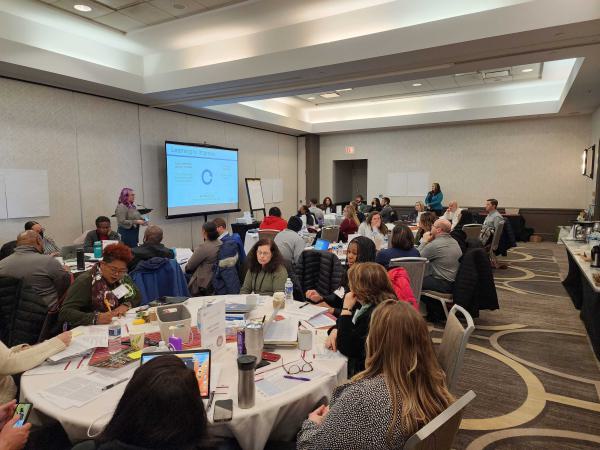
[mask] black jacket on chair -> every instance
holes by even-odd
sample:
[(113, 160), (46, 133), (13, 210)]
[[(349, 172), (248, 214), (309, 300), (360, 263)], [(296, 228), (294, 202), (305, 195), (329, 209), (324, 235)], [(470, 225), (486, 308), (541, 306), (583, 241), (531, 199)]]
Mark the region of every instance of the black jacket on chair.
[(473, 248), (466, 251), (461, 260), (461, 262), (453, 288), (453, 299), (454, 303), (464, 307), (474, 318), (479, 316), (479, 310), (494, 310), (499, 308), (497, 295), (493, 277), (491, 265), (487, 252), (481, 248)]
[(335, 254), (324, 251), (314, 250), (305, 250), (301, 255), (296, 267), (296, 274), (303, 293), (311, 289), (316, 290), (320, 295), (324, 297), (334, 292), (340, 285), (343, 273), (343, 269), (339, 260)]
[(19, 279), (16, 286), (14, 278), (4, 277), (0, 277), (0, 324), (2, 327), (1, 334), (3, 342), (9, 347), (21, 344), (27, 344), (32, 345), (39, 342), (41, 333), (45, 323), (50, 305), (40, 296), (31, 289), (23, 285)]

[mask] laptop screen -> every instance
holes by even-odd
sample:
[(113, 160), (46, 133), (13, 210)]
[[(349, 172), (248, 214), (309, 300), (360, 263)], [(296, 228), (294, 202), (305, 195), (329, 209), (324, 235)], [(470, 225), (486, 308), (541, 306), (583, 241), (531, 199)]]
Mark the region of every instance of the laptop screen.
[(329, 241), (321, 239), (317, 239), (316, 244), (315, 242), (314, 248), (317, 250), (328, 250), (330, 244)]
[(211, 352), (207, 349), (200, 350), (176, 351), (167, 353), (163, 352), (149, 353), (143, 353), (141, 356), (141, 365), (157, 357), (167, 355), (173, 355), (181, 358), (186, 365), (195, 372), (202, 398), (205, 399), (209, 397), (210, 391), (210, 380)]

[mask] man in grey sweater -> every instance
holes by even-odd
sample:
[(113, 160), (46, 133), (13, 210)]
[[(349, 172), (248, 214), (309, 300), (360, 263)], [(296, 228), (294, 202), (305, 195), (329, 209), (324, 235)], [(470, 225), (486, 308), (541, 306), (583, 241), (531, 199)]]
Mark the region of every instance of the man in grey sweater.
[(288, 222), (287, 229), (280, 232), (275, 236), (274, 241), (281, 253), (283, 259), (293, 264), (293, 265), (297, 263), (306, 245), (305, 241), (298, 233), (302, 227), (302, 220), (296, 216), (292, 216)]
[(61, 297), (70, 285), (71, 276), (54, 257), (43, 254), (44, 249), (41, 236), (32, 229), (19, 234), (17, 238), (17, 246), (14, 253), (0, 262), (0, 276), (6, 276), (21, 279), (49, 304)]
[(438, 219), (434, 223), (430, 232), (425, 233), (421, 239), (421, 243), (418, 249), (421, 255), (429, 260), (429, 264), (427, 265), (422, 289), (440, 292), (451, 293), (453, 284), (460, 265), (459, 259), (463, 254), (456, 240), (450, 236), (451, 226), (450, 222), (445, 219)]

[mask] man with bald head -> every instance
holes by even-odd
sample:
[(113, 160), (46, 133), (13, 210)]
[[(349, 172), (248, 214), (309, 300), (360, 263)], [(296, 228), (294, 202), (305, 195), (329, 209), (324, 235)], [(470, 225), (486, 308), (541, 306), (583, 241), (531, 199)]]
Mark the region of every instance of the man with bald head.
[(443, 218), (448, 220), (451, 224), (451, 228), (453, 231), (456, 226), (460, 219), (462, 209), (458, 207), (457, 201), (451, 201), (449, 204), (447, 209), (442, 217)]
[(16, 247), (14, 253), (0, 261), (0, 276), (6, 276), (21, 279), (24, 285), (30, 287), (36, 293), (42, 297), (47, 305), (61, 297), (70, 285), (72, 277), (54, 257), (43, 254), (44, 248), (42, 237), (35, 230), (28, 230), (18, 234)]
[(170, 258), (171, 259), (175, 257), (173, 250), (166, 247), (162, 244), (163, 235), (163, 231), (158, 225), (151, 225), (146, 228), (143, 240), (143, 244), (137, 247), (132, 248), (132, 251), (134, 258), (128, 266), (129, 271), (133, 271), (139, 262), (148, 260), (154, 257)]
[(458, 259), (462, 256), (462, 252), (456, 240), (450, 236), (451, 224), (448, 220), (441, 218), (435, 221), (430, 232), (425, 233), (421, 239), (421, 243), (418, 249), (421, 255), (429, 260), (427, 265), (422, 289), (447, 293), (451, 293), (454, 281), (460, 264)]

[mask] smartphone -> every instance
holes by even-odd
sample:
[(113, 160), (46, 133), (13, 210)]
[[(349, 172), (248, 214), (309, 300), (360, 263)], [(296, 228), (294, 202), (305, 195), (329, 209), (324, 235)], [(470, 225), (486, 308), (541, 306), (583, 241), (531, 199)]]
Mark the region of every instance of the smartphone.
[(216, 424), (216, 422), (224, 422), (232, 420), (233, 408), (233, 402), (230, 398), (226, 400), (219, 400), (215, 401), (214, 406), (213, 420)]
[(262, 359), (263, 359), (270, 362), (274, 362), (278, 361), (281, 357), (281, 355), (275, 353), (269, 352), (262, 352)]
[(33, 405), (30, 403), (17, 403), (15, 411), (13, 417), (18, 417), (18, 421), (15, 423), (14, 428), (19, 428), (23, 426), (27, 420)]

